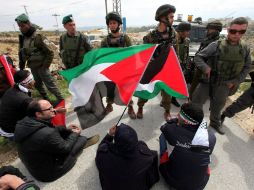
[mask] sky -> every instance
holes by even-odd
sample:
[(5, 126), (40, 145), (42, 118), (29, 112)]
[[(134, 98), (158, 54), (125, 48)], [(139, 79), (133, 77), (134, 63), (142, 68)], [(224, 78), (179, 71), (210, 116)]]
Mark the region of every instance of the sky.
[[(78, 27), (91, 26), (105, 26), (105, 0), (8, 0), (10, 1), (0, 0), (0, 31), (10, 31), (19, 30), (14, 20), (20, 14), (25, 12), (24, 7), (25, 5), (28, 12), (30, 20), (34, 23), (42, 27), (46, 30), (52, 30), (56, 28), (56, 20), (53, 14), (57, 14), (57, 20), (59, 28), (63, 28), (62, 23), (62, 18), (68, 14), (72, 14)], [(184, 0), (173, 0), (169, 1), (163, 0), (121, 0), (122, 17), (126, 17), (127, 22), (127, 26), (144, 26), (156, 24), (154, 17), (157, 8), (161, 5), (170, 3), (176, 7), (176, 14), (183, 14), (183, 20), (187, 20), (187, 15), (193, 15), (194, 18), (198, 17), (202, 17), (204, 21), (210, 18), (221, 18), (230, 17), (247, 16), (254, 20), (254, 7), (253, 0), (243, 0), (239, 1), (225, 0), (194, 0), (190, 1)], [(107, 0), (108, 8), (108, 12), (112, 11), (112, 0)]]

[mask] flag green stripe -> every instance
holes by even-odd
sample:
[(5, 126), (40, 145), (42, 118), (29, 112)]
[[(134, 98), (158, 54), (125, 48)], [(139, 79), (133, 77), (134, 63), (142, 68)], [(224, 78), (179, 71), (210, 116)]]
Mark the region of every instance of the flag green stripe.
[(177, 98), (187, 98), (187, 97), (175, 91), (168, 87), (165, 83), (160, 81), (161, 82), (156, 82), (155, 87), (154, 85), (154, 90), (155, 91), (151, 92), (145, 90), (139, 91), (135, 91), (134, 96), (139, 97), (145, 99), (151, 99), (158, 95), (161, 90), (167, 91), (166, 92), (166, 93)]
[(71, 69), (63, 71), (60, 71), (60, 74), (69, 82), (74, 78), (78, 77), (78, 76), (87, 71), (92, 67), (95, 65), (105, 63), (115, 63), (127, 58), (135, 54), (145, 50), (153, 46), (155, 44), (142, 44), (144, 45), (132, 46), (125, 48), (102, 48), (93, 50), (84, 55), (83, 63), (80, 65)]

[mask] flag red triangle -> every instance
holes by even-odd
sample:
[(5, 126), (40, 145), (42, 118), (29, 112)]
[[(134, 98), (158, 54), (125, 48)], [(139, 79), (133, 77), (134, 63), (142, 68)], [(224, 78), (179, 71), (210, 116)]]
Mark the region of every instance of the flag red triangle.
[(11, 67), (8, 63), (6, 59), (6, 55), (4, 55), (0, 56), (0, 58), (1, 62), (4, 67), (5, 71), (5, 73), (10, 84), (12, 87), (14, 84), (14, 80), (13, 75), (14, 71), (12, 73), (12, 69), (15, 70), (12, 68)]
[(184, 76), (182, 72), (181, 67), (180, 65), (174, 49), (172, 46), (169, 51), (169, 54), (165, 63), (161, 71), (156, 75), (154, 77), (150, 82), (158, 80), (162, 81), (173, 90), (187, 97), (189, 96)]
[(142, 76), (153, 53), (155, 48), (156, 48), (156, 45), (145, 50), (135, 54), (131, 56), (112, 65), (101, 72), (101, 74), (105, 75), (106, 77), (115, 83), (118, 88), (118, 90), (120, 94), (121, 100), (127, 105), (133, 94)]
[[(66, 125), (65, 114), (63, 113), (56, 113), (56, 115), (53, 119), (52, 117), (51, 123), (55, 126), (64, 126)], [(62, 100), (59, 104), (54, 107), (55, 109), (57, 108), (61, 108), (65, 107), (65, 100)]]

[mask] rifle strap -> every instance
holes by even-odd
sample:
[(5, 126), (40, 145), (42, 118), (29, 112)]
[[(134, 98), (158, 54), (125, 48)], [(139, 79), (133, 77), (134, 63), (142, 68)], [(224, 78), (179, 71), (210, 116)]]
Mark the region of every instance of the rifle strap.
[(82, 34), (80, 33), (78, 44), (75, 57), (74, 61), (75, 65), (78, 65), (78, 61), (79, 53), (81, 46), (82, 38)]

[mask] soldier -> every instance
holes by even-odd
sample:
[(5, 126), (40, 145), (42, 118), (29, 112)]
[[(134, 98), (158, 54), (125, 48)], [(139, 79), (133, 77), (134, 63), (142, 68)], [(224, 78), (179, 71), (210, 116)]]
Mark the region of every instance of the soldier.
[(210, 126), (214, 128), (219, 134), (225, 134), (221, 126), (221, 111), (225, 104), (227, 97), (234, 94), (238, 88), (240, 83), (244, 81), (245, 78), (249, 71), (251, 63), (250, 50), (247, 46), (241, 39), (247, 29), (248, 25), (248, 21), (244, 17), (240, 17), (233, 20), (228, 28), (228, 35), (226, 39), (219, 40), (210, 44), (206, 48), (202, 50), (195, 56), (194, 60), (197, 67), (199, 69), (202, 71), (202, 76), (201, 81), (197, 87), (193, 94), (193, 103), (197, 103), (201, 108), (208, 98), (210, 98)]
[[(101, 43), (101, 47), (128, 47), (132, 45), (131, 41), (128, 35), (124, 34), (120, 32), (120, 27), (122, 23), (122, 19), (120, 15), (115, 12), (111, 12), (107, 14), (106, 19), (106, 23), (110, 31), (110, 33), (103, 39)], [(114, 102), (114, 98), (115, 84), (111, 82), (105, 82), (105, 83), (107, 87), (107, 104), (106, 109), (107, 113), (108, 113), (114, 110), (112, 105)], [(136, 119), (136, 115), (133, 108), (133, 101), (131, 100), (128, 106), (128, 114), (131, 119)]]
[[(200, 46), (197, 52), (197, 53), (206, 47), (211, 43), (219, 39), (220, 37), (220, 33), (222, 30), (222, 24), (219, 20), (215, 20), (213, 21), (208, 23), (206, 27), (207, 31), (207, 35), (203, 42), (201, 42)], [(190, 99), (192, 99), (192, 95), (197, 86), (199, 82), (199, 80), (202, 74), (202, 72), (196, 68), (194, 75), (189, 92)]]
[[(176, 43), (175, 47), (176, 53), (182, 69), (183, 73), (185, 77), (186, 82), (188, 83), (189, 81), (190, 72), (188, 62), (189, 64), (189, 45), (190, 41), (189, 37), (191, 28), (191, 24), (186, 22), (183, 22), (179, 24), (176, 29), (177, 32), (176, 37)], [(171, 103), (173, 104), (177, 107), (180, 107), (180, 105), (174, 96), (173, 98), (172, 96)]]
[(20, 14), (15, 20), (17, 23), (22, 34), (19, 37), (19, 61), (20, 59), (19, 66), (22, 71), (25, 67), (26, 62), (32, 73), (34, 77), (35, 83), (35, 87), (39, 92), (44, 99), (49, 100), (49, 98), (43, 85), (43, 82), (50, 92), (56, 96), (59, 101), (63, 99), (63, 98), (53, 79), (49, 70), (49, 68), (54, 56), (54, 53), (50, 44), (50, 41), (44, 36), (36, 31), (36, 29), (29, 20), (26, 14)]
[[(175, 44), (176, 38), (176, 33), (172, 26), (174, 19), (174, 14), (176, 10), (175, 7), (169, 4), (167, 4), (160, 6), (157, 10), (155, 16), (155, 20), (159, 22), (159, 23), (156, 29), (152, 31), (143, 38), (143, 42), (146, 43), (150, 43), (155, 44), (164, 43), (168, 46), (167, 44)], [(162, 107), (164, 107), (165, 110), (164, 115), (165, 120), (170, 120), (171, 118), (170, 112), (171, 96), (167, 94), (166, 93), (165, 91), (161, 91), (162, 99), (161, 103)], [(138, 100), (138, 107), (137, 118), (142, 119), (143, 117), (143, 107), (144, 105), (148, 100), (140, 98)]]
[(249, 73), (250, 76), (252, 81), (250, 88), (249, 88), (234, 102), (229, 106), (223, 112), (221, 116), (221, 125), (222, 125), (226, 117), (230, 118), (234, 116), (235, 114), (244, 110), (247, 108), (252, 106), (252, 112), (250, 113), (253, 113), (254, 106), (253, 108), (254, 102), (254, 72)]
[(72, 68), (82, 63), (84, 55), (89, 51), (92, 49), (86, 38), (81, 32), (77, 32), (76, 29), (75, 20), (74, 22), (73, 18), (71, 14), (64, 17), (63, 18), (62, 23), (67, 32), (61, 35), (60, 40), (60, 55), (64, 64), (66, 69)]

